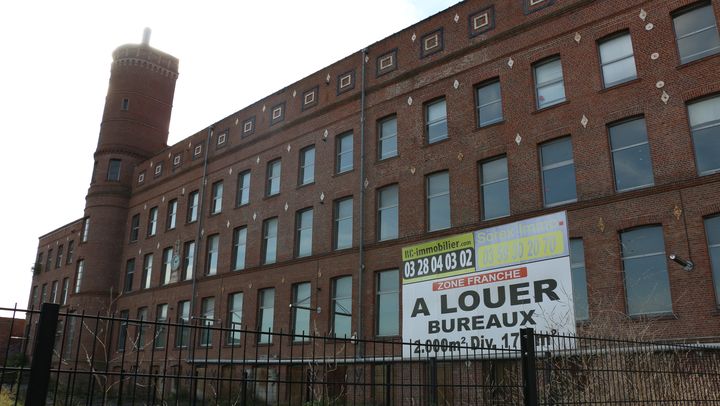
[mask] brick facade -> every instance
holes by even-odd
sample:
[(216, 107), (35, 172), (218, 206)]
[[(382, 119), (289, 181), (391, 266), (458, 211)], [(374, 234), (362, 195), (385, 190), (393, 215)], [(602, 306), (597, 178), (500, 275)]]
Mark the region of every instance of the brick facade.
[[(161, 285), (162, 251), (197, 239), (194, 316), (200, 314), (200, 298), (215, 297), (215, 317), (226, 322), (228, 294), (244, 292), (243, 324), (257, 327), (258, 291), (275, 287), (274, 330), (291, 329), (292, 284), (310, 281), (312, 288), (312, 326), (321, 334), (331, 330), (332, 279), (350, 274), (353, 279), (353, 333), (375, 337), (376, 272), (401, 268), (402, 246), (567, 209), (571, 238), (583, 238), (591, 320), (580, 323), (581, 328), (606, 334), (623, 330), (665, 338), (718, 340), (720, 321), (703, 218), (720, 212), (720, 174), (698, 175), (686, 104), (720, 91), (718, 54), (681, 65), (673, 25), (673, 14), (687, 5), (710, 4), (717, 22), (720, 6), (715, 2), (665, 1), (545, 1), (534, 7), (527, 1), (472, 0), (460, 3), (345, 58), (213, 124), (210, 128), (166, 148), (168, 120), (178, 61), (169, 56), (149, 68), (127, 75), (114, 68), (100, 139), (95, 184), (91, 186), (85, 215), (91, 222), (88, 243), (76, 243), (78, 258), (85, 258), (89, 291), (70, 295), (69, 306), (76, 309), (126, 311), (134, 318), (139, 307), (147, 307), (153, 320), (157, 304), (168, 303), (170, 319), (177, 319), (177, 302), (191, 299), (193, 284), (190, 280)], [(692, 273), (667, 260), (673, 311), (661, 316), (628, 316), (619, 232), (646, 225), (662, 225), (665, 254), (675, 253), (696, 263)], [(645, 119), (654, 185), (621, 193), (616, 191), (607, 125), (640, 115)], [(577, 202), (545, 208), (539, 145), (566, 136), (572, 143)], [(483, 221), (478, 163), (502, 155), (507, 155), (511, 216)], [(616, 33), (630, 33), (637, 78), (616, 86), (604, 87), (598, 44)], [(427, 233), (426, 174), (449, 171), (452, 228)], [(534, 66), (550, 57), (560, 57), (566, 101), (541, 109), (536, 109)], [(377, 189), (394, 184), (399, 188), (399, 238), (378, 242)], [(478, 128), (476, 86), (496, 79), (500, 81), (503, 121)], [(347, 196), (353, 198), (353, 247), (333, 250), (334, 202)], [(447, 102), (448, 139), (434, 144), (426, 143), (425, 105), (441, 97)], [(306, 208), (313, 208), (312, 256), (295, 258), (296, 212)], [(130, 97), (131, 127), (111, 127), (122, 101), (112, 96), (120, 88), (135, 87), (144, 82), (143, 95), (161, 95), (148, 102)], [(398, 157), (378, 160), (378, 122), (393, 114), (397, 119)], [(278, 218), (277, 262), (262, 265), (263, 220)], [(349, 131), (353, 133), (353, 170), (336, 174), (337, 137)], [(247, 226), (246, 269), (232, 271), (233, 228)], [(314, 183), (298, 186), (300, 150), (315, 145)], [(40, 238), (39, 251), (43, 253), (71, 235), (79, 239), (78, 222)], [(205, 275), (208, 236), (218, 234), (220, 239), (217, 275)], [(267, 163), (281, 159), (280, 194), (266, 197)], [(250, 203), (237, 206), (238, 173), (250, 170)], [(123, 159), (121, 181), (104, 185), (108, 159)], [(209, 216), (213, 183), (223, 181), (222, 212)], [(200, 220), (187, 222), (190, 194), (201, 190)], [(150, 289), (141, 288), (144, 255), (152, 253), (154, 261)], [(168, 203), (177, 198), (176, 228), (166, 228)], [(130, 291), (124, 291), (126, 263), (135, 259), (134, 277)], [(148, 237), (149, 211), (158, 207), (157, 233)], [(61, 277), (43, 271), (33, 278), (34, 287)], [(422, 49), (428, 37), (441, 32), (440, 48)], [(487, 12), (488, 28), (473, 29), (474, 16)], [(132, 218), (139, 214), (138, 240), (130, 242)], [(161, 130), (137, 136), (138, 121)], [(364, 129), (365, 166), (361, 170), (361, 135)], [(361, 104), (364, 99), (365, 123), (361, 129)]]

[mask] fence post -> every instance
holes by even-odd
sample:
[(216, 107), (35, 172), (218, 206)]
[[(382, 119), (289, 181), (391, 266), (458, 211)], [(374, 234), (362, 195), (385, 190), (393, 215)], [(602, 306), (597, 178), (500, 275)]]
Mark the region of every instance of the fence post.
[(524, 397), (524, 406), (537, 406), (538, 402), (537, 382), (535, 343), (534, 330), (530, 328), (520, 329), (521, 345), (522, 369), (523, 375)]
[(438, 391), (437, 368), (437, 358), (429, 358), (430, 378), (430, 392), (429, 396), (431, 405), (436, 406), (438, 405)]
[(34, 339), (34, 343), (29, 381), (26, 394), (26, 400), (25, 404), (28, 406), (41, 406), (45, 405), (47, 396), (55, 337), (58, 321), (59, 305), (51, 303), (43, 303), (41, 309), (38, 325)]

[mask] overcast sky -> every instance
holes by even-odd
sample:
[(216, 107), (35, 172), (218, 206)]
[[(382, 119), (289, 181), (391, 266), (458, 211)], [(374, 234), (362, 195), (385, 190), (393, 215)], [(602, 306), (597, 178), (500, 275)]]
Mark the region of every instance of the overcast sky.
[(37, 251), (38, 237), (82, 216), (108, 83), (112, 51), (121, 44), (141, 42), (143, 27), (152, 27), (151, 46), (180, 58), (180, 75), (177, 82), (169, 139), (171, 145), (258, 100), (340, 59), (454, 4), (458, 0), (316, 0), (238, 1), (126, 0), (121, 2), (40, 0), (36, 1), (3, 1), (0, 5), (0, 121), (2, 154), (0, 165), (3, 192), (0, 203), (2, 209), (0, 307), (26, 307), (32, 278), (31, 268)]

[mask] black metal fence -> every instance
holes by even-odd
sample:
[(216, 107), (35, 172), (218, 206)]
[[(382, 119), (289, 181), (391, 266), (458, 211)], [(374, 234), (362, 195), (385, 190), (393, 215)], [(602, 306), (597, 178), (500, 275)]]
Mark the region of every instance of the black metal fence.
[(406, 342), (395, 340), (362, 340), (327, 336), (222, 328), (210, 320), (196, 320), (190, 324), (58, 312), (58, 306), (45, 304), (41, 311), (25, 311), (27, 326), (21, 353), (12, 357), (0, 368), (0, 406), (21, 405), (434, 405), (559, 405), (582, 404), (720, 404), (720, 350), (711, 346), (687, 346), (541, 334), (525, 329), (519, 334), (520, 349), (485, 348), (441, 340)]

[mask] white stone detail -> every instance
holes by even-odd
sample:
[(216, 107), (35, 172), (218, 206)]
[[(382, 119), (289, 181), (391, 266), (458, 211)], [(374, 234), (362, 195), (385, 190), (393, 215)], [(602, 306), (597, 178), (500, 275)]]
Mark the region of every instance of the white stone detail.
[(460, 17), (457, 13), (456, 13), (454, 17), (454, 22), (457, 23), (459, 21)]
[(324, 201), (325, 197), (324, 192), (321, 192), (320, 196), (320, 200), (321, 202)]
[(656, 60), (660, 57), (659, 53), (655, 52), (656, 53), (652, 53), (650, 57), (651, 57), (651, 60)]
[(226, 224), (226, 228), (229, 228), (231, 224), (230, 220), (228, 220)]
[(254, 212), (252, 217), (253, 219), (253, 221), (255, 221), (257, 217), (257, 213), (255, 212)]
[(293, 90), (293, 92), (292, 97), (295, 98), (296, 96), (296, 92), (297, 94), (296, 90)]
[(185, 191), (185, 187), (184, 186), (181, 190), (181, 195), (185, 195), (186, 189)]
[(574, 38), (575, 42), (579, 44), (581, 40), (582, 37), (580, 33), (578, 32), (576, 32)]
[(162, 202), (164, 203), (165, 201), (165, 196), (162, 196), (161, 201)]
[(230, 175), (232, 175), (233, 169), (231, 168), (233, 167), (229, 168), (228, 173)]
[(366, 64), (369, 60), (369, 56), (366, 55), (364, 60)]
[(237, 126), (239, 122), (239, 120), (240, 119), (236, 118), (234, 124)]
[(669, 100), (670, 96), (669, 95), (666, 91), (663, 91), (661, 98), (664, 104), (667, 104)]
[(458, 80), (455, 80), (453, 83), (453, 87), (456, 89), (458, 89), (460, 84)]
[(366, 178), (364, 182), (364, 188), (367, 188), (369, 185), (369, 180)]
[(512, 68), (514, 64), (514, 60), (511, 58), (509, 58), (507, 64), (511, 69), (512, 69)]
[(589, 120), (588, 119), (585, 115), (583, 115), (581, 121), (580, 121), (582, 126), (585, 128), (586, 128)]
[(326, 129), (325, 131), (324, 129), (323, 138), (327, 139), (326, 138), (328, 137), (329, 133), (330, 132)]
[(205, 230), (203, 229), (205, 228), (201, 229), (201, 237), (204, 236)]
[(142, 253), (142, 249), (139, 249), (138, 251), (138, 255), (141, 255)]
[(329, 73), (328, 73), (326, 77), (326, 83), (330, 83), (331, 77)]
[(411, 174), (415, 175), (414, 174), (416, 173), (416, 169), (415, 167), (411, 167), (410, 170)]
[(649, 31), (653, 29), (654, 27), (655, 26), (651, 23), (647, 23), (645, 27), (646, 31)]
[(415, 41), (417, 37), (415, 33), (413, 33), (411, 37), (412, 42), (414, 42)]
[(286, 202), (284, 206), (284, 210), (287, 211), (289, 207), (288, 203)]
[(520, 144), (522, 140), (522, 138), (519, 133), (517, 133), (515, 139), (516, 144), (519, 145), (520, 145)]
[(286, 150), (287, 148), (287, 152), (290, 152), (291, 150), (291, 146), (292, 145), (288, 144)]
[(407, 102), (408, 105), (411, 106), (413, 101), (412, 97), (408, 97)]
[(665, 85), (664, 81), (659, 81), (656, 83), (656, 87), (659, 89), (663, 88)]
[(644, 21), (647, 17), (648, 13), (643, 9), (641, 9), (639, 14), (639, 18)]
[(264, 104), (262, 107), (262, 111), (265, 112), (266, 111), (266, 107)]
[(168, 154), (168, 158), (171, 158), (172, 157), (172, 153), (170, 151)]
[(159, 249), (160, 247), (160, 245), (159, 241), (156, 245), (156, 249)]
[(145, 203), (143, 207), (143, 210), (147, 210), (147, 204)]
[(259, 164), (260, 163), (260, 159), (259, 155), (256, 159), (256, 164)]

